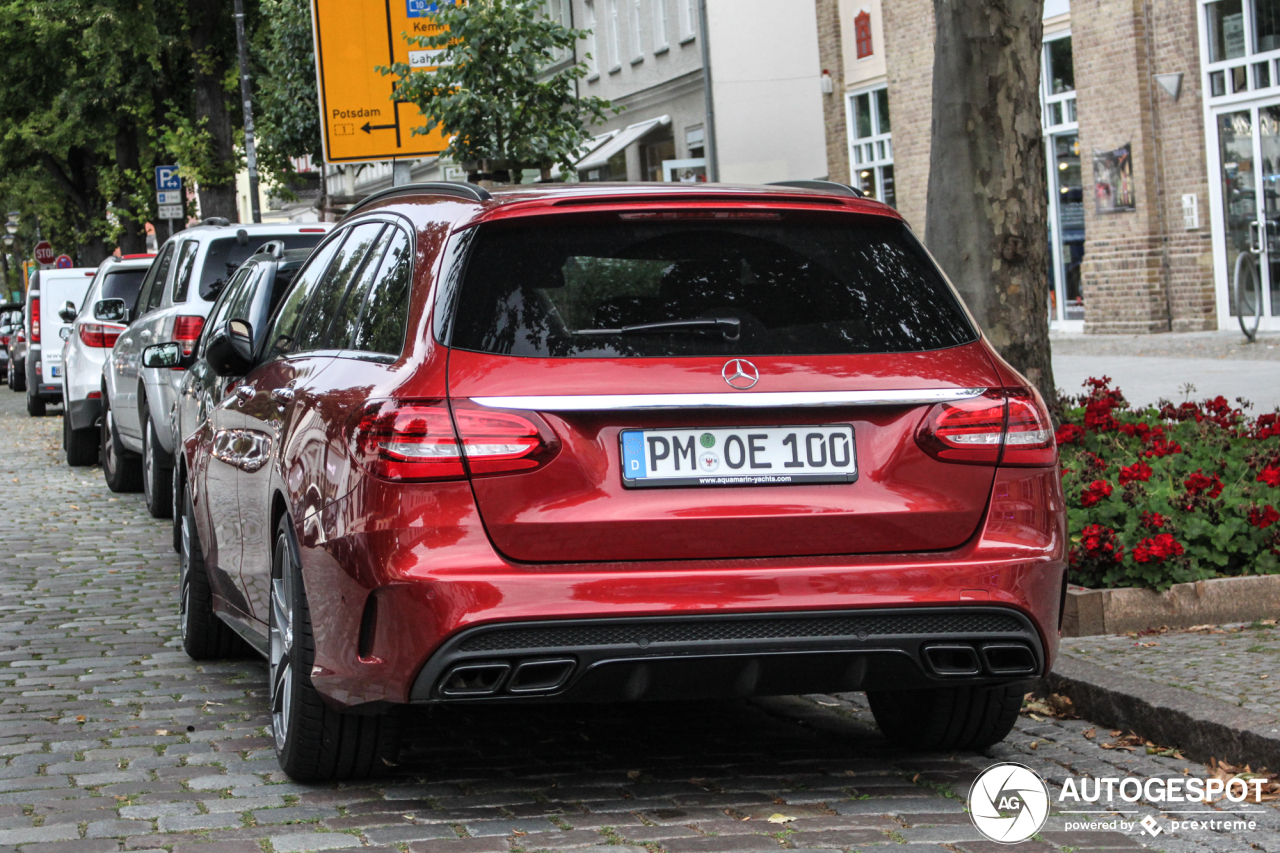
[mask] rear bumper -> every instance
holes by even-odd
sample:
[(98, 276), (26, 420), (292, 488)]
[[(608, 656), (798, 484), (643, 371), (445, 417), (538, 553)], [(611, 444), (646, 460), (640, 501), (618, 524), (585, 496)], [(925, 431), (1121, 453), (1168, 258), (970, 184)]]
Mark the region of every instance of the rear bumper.
[(410, 697), (414, 703), (551, 700), (568, 702), (661, 700), (795, 694), (1005, 682), (1038, 674), (1043, 666), (1043, 649), (1031, 621), (1013, 609), (967, 607), (874, 609), (785, 614), (775, 613), (530, 622), (478, 627), (458, 633), (433, 654), (416, 678)]
[[(313, 683), (329, 701), (343, 708), (417, 702), (488, 701), (569, 701), (808, 692), (1007, 681), (1049, 671), (1056, 653), (1065, 574), (1065, 513), (1056, 469), (1000, 470), (985, 521), (967, 544), (949, 552), (600, 564), (513, 564), (494, 552), (465, 483), (437, 483), (418, 492), (374, 485), (337, 502), (311, 514), (294, 509), (303, 571), (317, 644)], [(489, 693), (449, 695), (441, 685), (457, 666), (477, 663), (506, 667)], [(570, 660), (564, 679), (545, 691), (511, 692), (510, 680), (522, 663)], [(1006, 670), (982, 662), (983, 644), (1014, 645), (1031, 656), (1034, 672)], [(977, 661), (977, 667), (944, 673), (925, 651), (933, 645), (968, 647), (953, 654), (954, 661)], [(917, 619), (910, 630), (882, 628), (885, 619)], [(578, 630), (623, 640), (581, 642)], [(968, 619), (986, 620), (994, 614), (999, 625), (977, 628)]]
[(71, 428), (75, 430), (86, 429), (95, 426), (102, 411), (102, 404), (100, 399), (73, 399), (67, 402), (67, 414), (70, 418)]

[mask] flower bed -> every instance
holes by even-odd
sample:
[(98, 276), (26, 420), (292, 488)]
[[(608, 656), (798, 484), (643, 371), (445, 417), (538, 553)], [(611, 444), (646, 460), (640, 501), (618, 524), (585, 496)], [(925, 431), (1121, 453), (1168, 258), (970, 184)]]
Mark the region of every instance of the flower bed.
[(1280, 423), (1280, 414), (1273, 413), (1251, 418), (1220, 396), (1202, 403), (1162, 404), (1158, 408), (1132, 409), (1106, 376), (1086, 381), (1087, 394), (1063, 401), (1063, 422), (1057, 431), (1070, 530), (1070, 580), (1093, 589), (1139, 586), (1163, 591), (1173, 584), (1226, 576), (1280, 573)]

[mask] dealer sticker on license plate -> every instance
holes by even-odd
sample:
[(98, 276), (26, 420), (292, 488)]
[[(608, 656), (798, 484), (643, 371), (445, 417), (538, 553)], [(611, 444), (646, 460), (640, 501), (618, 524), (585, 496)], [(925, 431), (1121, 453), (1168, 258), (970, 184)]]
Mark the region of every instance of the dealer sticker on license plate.
[(624, 486), (632, 488), (668, 486), (781, 485), (808, 483), (848, 483), (858, 478), (853, 427), (847, 424), (823, 425), (689, 429), (625, 430), (620, 434)]

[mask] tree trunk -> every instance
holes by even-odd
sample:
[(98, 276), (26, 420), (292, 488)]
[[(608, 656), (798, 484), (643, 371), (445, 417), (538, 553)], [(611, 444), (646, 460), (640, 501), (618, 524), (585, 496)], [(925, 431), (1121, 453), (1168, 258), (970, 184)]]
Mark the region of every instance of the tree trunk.
[[(122, 254), (146, 253), (146, 241), (145, 222), (148, 218), (149, 206), (139, 211), (132, 192), (137, 186), (126, 185), (116, 200), (116, 208), (123, 229), (119, 241)], [(140, 157), (137, 126), (134, 122), (125, 120), (117, 129), (115, 144), (117, 167), (123, 172), (136, 178), (141, 175)]]
[(205, 217), (223, 217), (232, 222), (239, 222), (236, 193), (232, 123), (227, 106), (228, 93), (223, 86), (227, 71), (226, 60), (217, 41), (217, 34), (231, 25), (220, 0), (190, 0), (191, 44), (194, 56), (194, 105), (197, 126), (206, 129), (211, 137), (210, 158), (220, 166), (224, 166), (228, 177), (221, 179), (205, 177), (198, 186), (201, 215)]
[(1046, 171), (1039, 90), (1043, 0), (934, 0), (936, 34), (933, 76), (933, 114), (926, 225), (926, 244), (958, 289), (994, 347), (1042, 392), (1048, 405), (1057, 408), (1048, 335), (1048, 242)]

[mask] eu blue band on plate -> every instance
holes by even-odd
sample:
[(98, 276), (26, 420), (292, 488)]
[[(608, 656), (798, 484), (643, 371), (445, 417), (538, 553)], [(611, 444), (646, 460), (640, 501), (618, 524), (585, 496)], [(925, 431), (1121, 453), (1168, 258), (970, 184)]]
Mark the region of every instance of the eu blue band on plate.
[(624, 432), (622, 436), (622, 443), (624, 474), (628, 479), (642, 479), (647, 477), (647, 470), (644, 446), (643, 433), (638, 431)]

